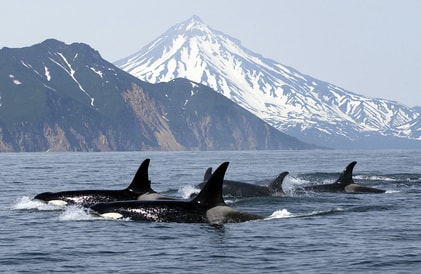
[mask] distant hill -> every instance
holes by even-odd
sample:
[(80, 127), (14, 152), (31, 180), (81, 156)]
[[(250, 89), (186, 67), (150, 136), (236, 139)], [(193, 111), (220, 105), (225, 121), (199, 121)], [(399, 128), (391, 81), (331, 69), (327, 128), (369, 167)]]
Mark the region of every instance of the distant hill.
[(176, 25), (135, 53), (116, 62), (117, 66), (142, 80), (152, 83), (164, 82), (181, 77), (209, 86), (281, 131), (305, 141), (336, 148), (421, 148), (421, 131), (419, 120), (421, 116), (419, 108), (410, 108), (396, 102), (385, 99), (365, 97), (304, 74), (291, 67), (286, 66), (244, 48), (240, 41), (210, 27), (197, 17), (194, 16), (186, 21)]
[(149, 84), (136, 78), (103, 59), (97, 51), (82, 43), (67, 44), (53, 39), (49, 39), (39, 44), (23, 48), (4, 48), (0, 50), (0, 151), (116, 151), (139, 150), (243, 150), (266, 149), (309, 149), (315, 147), (280, 132), (236, 104), (206, 86), (184, 79), (175, 79), (167, 83)]

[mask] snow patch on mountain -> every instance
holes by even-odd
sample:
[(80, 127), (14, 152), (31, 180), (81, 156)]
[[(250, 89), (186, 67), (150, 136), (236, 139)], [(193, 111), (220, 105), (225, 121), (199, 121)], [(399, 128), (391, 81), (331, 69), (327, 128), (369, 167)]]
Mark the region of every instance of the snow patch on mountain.
[(51, 80), (51, 77), (48, 67), (44, 65), (45, 76), (48, 82), (49, 81)]
[(100, 70), (95, 69), (97, 68), (92, 67), (88, 68), (93, 71), (95, 73), (101, 77), (99, 78), (103, 78), (104, 77), (104, 73)]
[[(53, 58), (50, 57), (49, 59), (54, 63), (60, 67), (66, 72), (68, 73), (68, 74), (78, 86), (81, 91), (90, 99), (91, 103), (90, 103), (93, 108), (94, 106), (94, 98), (90, 96), (88, 92), (87, 92), (76, 78), (75, 75), (75, 71), (72, 67), (71, 65), (66, 58), (62, 53), (57, 52), (55, 55), (59, 56), (64, 63), (65, 64), (62, 64), (57, 61)], [(73, 61), (77, 58), (77, 54), (76, 54), (73, 59)]]
[(22, 83), (22, 82), (16, 79), (14, 75), (10, 74), (12, 75), (9, 75), (9, 77), (15, 85), (21, 85)]

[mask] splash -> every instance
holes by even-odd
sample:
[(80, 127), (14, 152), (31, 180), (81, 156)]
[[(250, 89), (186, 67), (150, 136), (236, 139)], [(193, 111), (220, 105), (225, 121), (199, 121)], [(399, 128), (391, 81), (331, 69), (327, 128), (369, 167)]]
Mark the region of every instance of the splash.
[(302, 187), (308, 185), (313, 182), (305, 179), (289, 175), (287, 180), (285, 184), (284, 182), (282, 187), (284, 191), (284, 192), (291, 196), (297, 195), (296, 194), (297, 190), (299, 193)]
[(59, 219), (61, 221), (74, 221), (89, 220), (100, 219), (100, 217), (96, 217), (90, 214), (86, 208), (84, 208), (77, 206), (69, 206), (65, 208), (65, 210), (60, 214)]
[(345, 211), (346, 210), (340, 207), (335, 208), (326, 210), (315, 211), (300, 213), (292, 213), (290, 212), (286, 209), (278, 210), (272, 213), (273, 214), (268, 217), (264, 219), (266, 220), (278, 219), (291, 218), (296, 218), (307, 217), (325, 215), (331, 214), (333, 213)]
[(403, 191), (399, 190), (386, 190), (385, 194), (386, 192), (386, 194), (395, 193), (400, 193)]
[(63, 206), (59, 206), (50, 204), (47, 204), (41, 201), (32, 199), (32, 198), (27, 196), (23, 196), (23, 197), (17, 199), (15, 203), (12, 207), (12, 209), (17, 210), (29, 210), (34, 209), (42, 211), (46, 211), (61, 210), (63, 209)]
[(178, 190), (178, 192), (182, 197), (184, 199), (190, 199), (192, 195), (197, 195), (200, 191), (201, 190), (193, 186), (189, 185), (187, 185)]
[(278, 210), (272, 213), (273, 214), (266, 218), (264, 219), (266, 220), (276, 219), (289, 218), (293, 217), (295, 216), (286, 209), (281, 209), (283, 210)]

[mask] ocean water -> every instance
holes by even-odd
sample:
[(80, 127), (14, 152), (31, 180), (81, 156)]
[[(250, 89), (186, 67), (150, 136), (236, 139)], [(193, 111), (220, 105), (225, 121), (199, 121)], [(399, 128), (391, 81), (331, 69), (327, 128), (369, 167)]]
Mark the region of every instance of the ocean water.
[[(421, 268), (421, 150), (355, 150), (349, 151), (256, 151), (234, 152), (127, 152), (103, 153), (0, 153), (0, 273), (203, 273), (211, 271), (218, 273), (415, 273)], [(154, 223), (125, 220), (107, 220), (89, 215), (86, 210), (76, 207), (62, 207), (46, 205), (30, 199), (39, 192), (85, 189), (123, 189), (128, 185), (140, 164), (146, 158), (150, 158), (149, 176), (156, 191), (180, 198), (186, 198), (202, 180), (206, 167), (215, 168), (224, 161), (230, 162), (225, 178), (264, 185), (283, 171), (290, 171), (284, 182), (288, 197), (267, 197), (240, 199), (226, 198), (231, 207), (268, 216), (263, 220), (217, 226), (205, 224)], [(340, 173), (352, 160), (358, 162), (354, 169), (354, 179), (357, 183), (387, 190), (385, 194), (347, 194), (307, 193), (298, 195), (294, 190), (305, 184), (334, 182)]]

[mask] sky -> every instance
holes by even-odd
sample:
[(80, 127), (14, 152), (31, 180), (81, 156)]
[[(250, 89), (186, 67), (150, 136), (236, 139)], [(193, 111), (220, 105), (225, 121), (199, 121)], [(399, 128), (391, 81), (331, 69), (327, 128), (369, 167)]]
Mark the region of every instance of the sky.
[(417, 0), (261, 0), (156, 0), (152, 1), (130, 0), (0, 0), (2, 12), (0, 19), (0, 48), (5, 47), (17, 48), (30, 46), (41, 42), (49, 38), (54, 38), (69, 44), (75, 42), (83, 42), (98, 50), (104, 59), (113, 62), (139, 51), (144, 46), (161, 35), (171, 27), (184, 21), (195, 15), (199, 17), (210, 27), (240, 40), (242, 45), (252, 51), (318, 79), (337, 85), (349, 91), (369, 97), (393, 100), (410, 107), (421, 106), (421, 89), (419, 83), (421, 76), (421, 1)]

